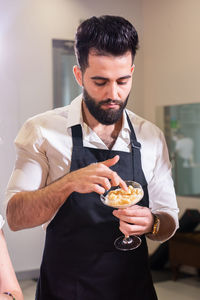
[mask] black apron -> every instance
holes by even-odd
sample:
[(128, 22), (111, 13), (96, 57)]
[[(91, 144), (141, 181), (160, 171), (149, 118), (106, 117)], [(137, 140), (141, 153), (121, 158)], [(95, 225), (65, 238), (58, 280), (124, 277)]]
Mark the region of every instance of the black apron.
[[(53, 299), (64, 300), (153, 300), (157, 299), (153, 285), (148, 262), (148, 253), (145, 236), (141, 236), (142, 242), (141, 246), (134, 250), (128, 251), (122, 251), (115, 249), (114, 244), (115, 239), (123, 234), (119, 231), (119, 220), (112, 213), (113, 209), (104, 205), (101, 201), (99, 194), (95, 193), (84, 194), (73, 192), (59, 210), (47, 228), (45, 245), (36, 295), (36, 299), (41, 300)], [(131, 153), (120, 151), (97, 149), (83, 147), (82, 130), (80, 125), (72, 126), (73, 147), (71, 165), (71, 171), (87, 166), (92, 163), (103, 161), (113, 157), (118, 154), (120, 158), (119, 162), (110, 168), (115, 171), (125, 180), (133, 180), (139, 182), (142, 186), (144, 190), (144, 196), (138, 205), (149, 207), (149, 202), (148, 198), (147, 183), (141, 165), (140, 145), (137, 141), (132, 125), (127, 114), (128, 121), (131, 132), (130, 137), (132, 149)]]

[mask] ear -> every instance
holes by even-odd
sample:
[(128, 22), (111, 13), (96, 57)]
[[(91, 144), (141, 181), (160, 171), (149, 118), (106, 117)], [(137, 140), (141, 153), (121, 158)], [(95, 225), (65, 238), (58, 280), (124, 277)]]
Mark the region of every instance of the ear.
[(76, 64), (73, 68), (73, 72), (76, 80), (78, 84), (82, 87), (83, 86), (82, 83), (82, 72), (78, 66)]
[(135, 65), (133, 64), (131, 68), (131, 72), (133, 75), (133, 73), (135, 69)]

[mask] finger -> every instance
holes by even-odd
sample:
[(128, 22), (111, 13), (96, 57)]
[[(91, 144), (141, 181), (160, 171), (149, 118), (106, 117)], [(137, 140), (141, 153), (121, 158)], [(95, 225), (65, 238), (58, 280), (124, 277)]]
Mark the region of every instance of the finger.
[[(148, 220), (145, 218), (135, 217), (122, 216), (118, 217), (121, 221), (131, 224), (143, 226), (147, 226), (148, 224)], [(113, 211), (113, 215), (115, 215), (117, 217), (115, 213)]]
[(103, 187), (105, 189), (104, 193), (107, 189), (108, 191), (111, 187), (111, 184), (108, 178), (107, 177), (103, 177), (97, 176), (93, 178), (94, 182), (99, 185)]
[(126, 235), (140, 235), (144, 233), (144, 228), (142, 226), (138, 225), (132, 225), (122, 221), (120, 221), (120, 225), (119, 228), (121, 232), (122, 232)]
[(119, 212), (119, 208), (118, 210), (115, 210), (112, 212), (114, 216), (121, 220), (122, 220), (129, 223), (135, 223), (137, 219), (135, 216), (134, 218), (131, 214), (130, 216), (128, 215), (122, 214), (124, 213)]
[(128, 188), (124, 180), (114, 171), (109, 168), (110, 167), (105, 166), (104, 162), (102, 162), (100, 163), (95, 165), (95, 171), (97, 175), (107, 178), (111, 181), (111, 185), (114, 186), (120, 186), (122, 189), (127, 190)]
[(118, 186), (120, 183), (121, 179), (115, 171), (109, 170), (111, 171), (110, 174), (109, 174), (112, 186)]
[[(89, 180), (87, 181), (82, 182), (81, 194), (82, 193), (84, 193), (95, 192), (99, 194), (103, 194), (104, 193), (111, 188), (111, 185), (109, 179), (105, 177), (93, 176), (92, 177), (87, 179)], [(80, 186), (79, 184), (79, 188), (80, 190)]]
[(116, 172), (111, 170), (110, 175), (110, 177), (109, 177), (111, 181), (112, 186), (120, 186), (123, 190), (127, 191), (128, 189), (128, 188), (125, 182)]
[(119, 155), (114, 156), (113, 158), (106, 160), (102, 162), (105, 166), (110, 167), (114, 165), (118, 162), (120, 158)]
[(94, 184), (91, 186), (91, 190), (94, 192), (95, 192), (100, 195), (105, 193), (106, 190), (101, 186), (98, 184)]
[[(104, 169), (104, 172), (106, 172), (105, 175), (106, 176), (111, 180), (112, 186), (119, 186), (123, 189), (127, 191), (128, 188), (124, 180), (122, 180), (120, 176), (115, 172), (108, 168), (109, 172), (108, 174)], [(109, 168), (110, 167), (114, 165), (118, 162), (120, 158), (119, 155), (117, 155), (112, 158), (107, 160), (100, 163)]]
[(136, 217), (144, 217), (148, 215), (149, 214), (149, 210), (148, 208), (137, 205), (133, 205), (133, 206), (123, 209), (118, 209), (116, 213), (120, 216), (121, 215)]
[(119, 185), (123, 190), (127, 191), (128, 189), (127, 185), (125, 181), (121, 179)]

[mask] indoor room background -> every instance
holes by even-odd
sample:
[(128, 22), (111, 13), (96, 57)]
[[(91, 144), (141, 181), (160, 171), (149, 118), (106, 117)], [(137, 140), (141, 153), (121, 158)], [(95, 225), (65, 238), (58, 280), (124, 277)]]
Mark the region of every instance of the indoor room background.
[[(0, 0), (0, 138), (0, 194), (1, 212), (4, 216), (4, 193), (15, 159), (13, 141), (18, 131), (26, 119), (36, 114), (52, 109), (54, 101), (53, 80), (53, 56), (52, 39), (73, 40), (76, 29), (80, 21), (93, 15), (99, 16), (105, 14), (121, 15), (134, 24), (139, 34), (140, 47), (136, 56), (135, 63), (136, 67), (133, 79), (133, 86), (128, 107), (141, 116), (155, 123), (164, 130), (163, 119), (160, 112), (164, 106), (179, 104), (200, 103), (200, 86), (199, 82), (200, 66), (200, 1), (196, 0), (149, 0), (115, 0), (111, 1), (105, 0), (98, 1), (86, 0)], [(10, 253), (14, 266), (19, 278), (30, 278), (38, 274), (42, 253), (45, 234), (40, 227), (13, 233), (6, 224), (5, 233)], [(200, 210), (200, 199), (196, 197), (177, 196), (181, 216), (186, 209), (193, 208)], [(158, 244), (149, 243), (150, 254)]]

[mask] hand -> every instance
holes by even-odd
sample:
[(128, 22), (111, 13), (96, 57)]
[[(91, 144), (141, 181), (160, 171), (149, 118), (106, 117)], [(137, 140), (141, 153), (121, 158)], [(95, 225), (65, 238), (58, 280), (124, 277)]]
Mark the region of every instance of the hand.
[(115, 210), (113, 211), (113, 215), (120, 219), (120, 226), (119, 228), (122, 233), (126, 236), (136, 235), (140, 235), (151, 232), (154, 220), (153, 216), (150, 209), (146, 207), (144, 207), (137, 205), (135, 205), (128, 208)]
[(113, 186), (119, 186), (127, 191), (126, 183), (120, 178), (118, 174), (109, 168), (114, 165), (119, 161), (120, 157), (117, 155), (111, 159), (106, 160), (101, 162), (92, 164), (88, 166), (72, 172), (65, 176), (69, 180), (73, 186), (73, 190), (80, 193), (86, 193), (95, 192), (99, 194), (103, 194), (107, 190), (108, 190)]

